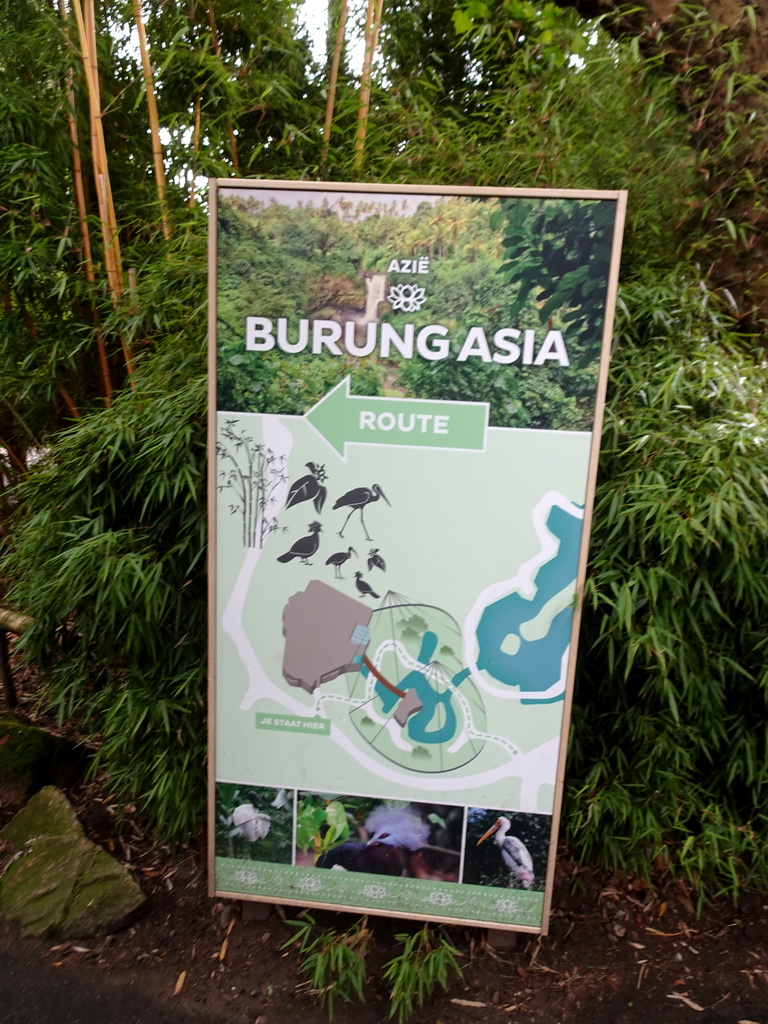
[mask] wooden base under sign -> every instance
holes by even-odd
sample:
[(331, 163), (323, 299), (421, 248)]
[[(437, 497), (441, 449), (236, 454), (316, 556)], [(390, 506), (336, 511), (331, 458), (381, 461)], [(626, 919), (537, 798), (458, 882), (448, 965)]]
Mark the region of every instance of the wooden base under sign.
[(507, 952), (515, 950), (518, 946), (519, 932), (499, 929), (489, 928), (487, 931), (487, 942), (495, 950), (499, 952)]

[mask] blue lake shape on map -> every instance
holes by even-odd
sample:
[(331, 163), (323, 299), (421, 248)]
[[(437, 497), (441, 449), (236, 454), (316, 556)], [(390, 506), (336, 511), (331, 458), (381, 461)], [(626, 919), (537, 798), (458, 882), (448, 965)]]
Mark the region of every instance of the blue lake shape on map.
[[(457, 729), (458, 721), (456, 712), (451, 701), (452, 693), (448, 688), (438, 692), (421, 669), (413, 669), (397, 685), (401, 691), (415, 690), (422, 705), (420, 709), (410, 716), (407, 726), (407, 735), (415, 742), (428, 744), (445, 743), (453, 739)], [(433, 657), (438, 643), (437, 633), (427, 630), (422, 636), (418, 661), (426, 668)], [(381, 700), (383, 713), (389, 713), (400, 698), (377, 681), (374, 689)], [(469, 674), (469, 669), (463, 669), (452, 678), (453, 685), (458, 686)], [(430, 728), (440, 706), (446, 719), (442, 725)]]
[[(532, 694), (545, 692), (560, 679), (562, 657), (569, 643), (573, 616), (573, 607), (569, 606), (554, 616), (545, 636), (537, 640), (525, 640), (520, 629), (538, 615), (547, 602), (571, 583), (576, 577), (582, 528), (581, 519), (554, 505), (547, 516), (546, 527), (560, 541), (557, 552), (539, 567), (534, 578), (536, 593), (530, 599), (515, 591), (489, 605), (482, 613), (476, 632), (479, 650), (477, 666), (505, 685), (519, 687), (521, 691)], [(511, 633), (518, 636), (520, 645), (516, 653), (510, 654), (503, 650), (504, 642)], [(523, 699), (522, 704), (552, 703), (563, 699), (564, 693), (555, 696)]]

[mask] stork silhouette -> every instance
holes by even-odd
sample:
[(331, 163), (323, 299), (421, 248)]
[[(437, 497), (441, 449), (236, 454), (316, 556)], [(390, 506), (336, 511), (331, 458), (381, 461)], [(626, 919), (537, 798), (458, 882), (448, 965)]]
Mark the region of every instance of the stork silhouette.
[(355, 511), (360, 511), (361, 521), (367, 541), (372, 541), (364, 522), (364, 510), (367, 505), (382, 497), (391, 508), (391, 504), (378, 484), (373, 484), (372, 487), (360, 487), (349, 491), (340, 497), (334, 504), (333, 508), (350, 507), (351, 509), (338, 535), (343, 537), (343, 532), (350, 518)]

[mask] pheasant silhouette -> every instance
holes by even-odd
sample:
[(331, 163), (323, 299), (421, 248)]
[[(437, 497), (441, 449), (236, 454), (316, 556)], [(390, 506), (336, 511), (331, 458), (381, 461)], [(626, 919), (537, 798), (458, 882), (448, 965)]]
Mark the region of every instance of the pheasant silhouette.
[(278, 557), (279, 562), (287, 563), (295, 558), (300, 558), (303, 565), (310, 565), (313, 564), (307, 560), (317, 552), (319, 545), (319, 534), (322, 528), (320, 522), (313, 522), (308, 525), (309, 534), (301, 538), (295, 542), (288, 552)]
[(358, 591), (363, 597), (370, 596), (373, 598), (377, 599), (381, 596), (374, 591), (370, 584), (362, 578), (362, 573), (358, 571), (354, 574), (356, 579), (355, 585)]

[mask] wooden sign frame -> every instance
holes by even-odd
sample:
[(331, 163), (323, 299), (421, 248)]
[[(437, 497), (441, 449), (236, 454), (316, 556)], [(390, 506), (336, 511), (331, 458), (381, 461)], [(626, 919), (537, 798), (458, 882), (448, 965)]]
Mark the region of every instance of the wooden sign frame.
[[(626, 204), (623, 191), (475, 188), (211, 179), (210, 185), (209, 296), (209, 874), (211, 895), (546, 934), (549, 919), (576, 657)], [(464, 522), (424, 485), (425, 479), (465, 495)], [(449, 382), (463, 374), (480, 382), (466, 396)], [(331, 385), (311, 398), (315, 373)], [(420, 594), (405, 598), (397, 581)]]

